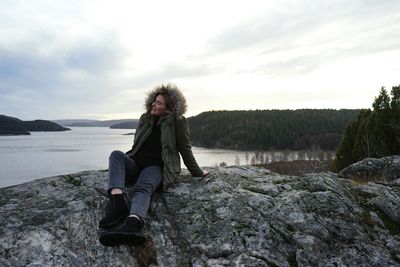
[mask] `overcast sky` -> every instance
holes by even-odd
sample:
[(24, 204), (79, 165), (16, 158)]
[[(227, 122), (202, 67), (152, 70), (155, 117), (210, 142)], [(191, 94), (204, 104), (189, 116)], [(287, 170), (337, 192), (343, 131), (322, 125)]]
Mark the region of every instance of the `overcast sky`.
[(189, 103), (188, 117), (208, 110), (330, 108), (370, 108), (382, 85), (388, 88), (400, 84), (400, 0), (345, 0), (207, 1), (128, 1), (72, 0), (67, 1), (39, 0), (0, 0), (0, 113), (25, 120), (38, 119), (70, 119), (74, 118), (97, 119), (136, 118), (144, 111), (143, 103), (147, 92), (158, 84), (172, 82), (182, 89)]

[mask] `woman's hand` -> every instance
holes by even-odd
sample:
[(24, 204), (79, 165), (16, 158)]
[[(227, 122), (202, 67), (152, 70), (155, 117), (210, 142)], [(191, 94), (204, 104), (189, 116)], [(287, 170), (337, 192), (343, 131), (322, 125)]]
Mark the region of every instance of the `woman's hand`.
[(209, 173), (209, 171), (205, 170), (203, 170), (203, 177), (207, 176)]

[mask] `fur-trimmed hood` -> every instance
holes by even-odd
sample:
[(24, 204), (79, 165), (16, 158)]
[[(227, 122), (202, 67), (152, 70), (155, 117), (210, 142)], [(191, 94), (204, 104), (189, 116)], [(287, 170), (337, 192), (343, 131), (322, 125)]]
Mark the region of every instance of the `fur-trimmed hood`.
[(145, 104), (146, 112), (150, 113), (152, 107), (152, 103), (153, 103), (157, 95), (161, 93), (168, 94), (171, 98), (172, 106), (170, 111), (178, 116), (182, 116), (187, 110), (187, 105), (186, 100), (184, 96), (180, 90), (178, 89), (176, 85), (172, 84), (165, 84), (158, 86), (149, 92), (147, 93), (147, 97), (145, 101)]

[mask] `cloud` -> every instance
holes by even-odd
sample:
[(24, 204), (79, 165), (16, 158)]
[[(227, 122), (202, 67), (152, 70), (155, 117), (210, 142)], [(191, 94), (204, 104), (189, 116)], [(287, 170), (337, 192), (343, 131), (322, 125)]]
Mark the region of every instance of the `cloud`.
[(30, 50), (13, 50), (2, 48), (0, 46), (0, 58), (2, 59), (0, 62), (0, 93), (4, 94), (7, 93), (14, 93), (19, 90), (39, 90), (50, 87), (59, 79), (63, 69), (62, 65), (58, 62), (52, 56), (40, 55)]
[(38, 43), (34, 39), (30, 41), (26, 39), (24, 43), (33, 43), (29, 50), (23, 45), (16, 44), (14, 48), (8, 46), (0, 45), (0, 89), (0, 106), (3, 113), (26, 109), (21, 113), (28, 114), (34, 111), (40, 114), (48, 114), (48, 110), (52, 109), (56, 112), (62, 109), (62, 105), (71, 107), (71, 111), (76, 110), (85, 110), (85, 106), (93, 103), (97, 105), (119, 89), (118, 80), (119, 70), (124, 61), (125, 47), (118, 42), (118, 38), (113, 38), (112, 34), (99, 33), (96, 38), (81, 39), (72, 45), (49, 46), (49, 50), (43, 49), (45, 42)]
[(99, 74), (111, 72), (116, 68), (118, 68), (126, 53), (127, 49), (116, 40), (119, 40), (112, 35), (104, 34), (100, 34), (101, 38), (87, 38), (82, 40), (70, 47), (65, 52), (64, 60), (65, 66), (67, 69), (82, 70), (94, 74)]
[(211, 66), (204, 64), (195, 65), (196, 63), (173, 61), (175, 62), (169, 62), (151, 71), (132, 77), (132, 85), (138, 88), (148, 87), (153, 85), (172, 81), (177, 79), (192, 78), (205, 76), (210, 74), (212, 70)]
[(278, 49), (286, 49), (292, 47), (296, 38), (318, 26), (321, 21), (328, 19), (321, 14), (320, 10), (317, 12), (312, 12), (313, 9), (317, 9), (313, 3), (302, 2), (297, 4), (292, 1), (290, 8), (282, 8), (276, 7), (271, 9), (267, 9), (256, 17), (241, 22), (228, 28), (218, 35), (210, 39), (210, 50), (216, 53), (225, 53), (233, 50), (246, 49), (262, 46), (264, 50), (272, 52)]
[[(357, 1), (353, 2), (339, 1), (302, 1), (297, 3), (292, 2), (284, 8), (275, 8), (266, 10), (258, 16), (230, 27), (209, 40), (207, 54), (211, 55), (216, 58), (244, 58), (246, 62), (252, 62), (253, 66), (243, 71), (239, 70), (244, 60), (225, 62), (232, 65), (239, 64), (237, 73), (245, 72), (264, 73), (272, 76), (305, 74), (314, 70), (323, 64), (343, 58), (367, 55), (384, 51), (397, 50), (400, 46), (400, 18), (396, 13), (400, 6), (400, 1)], [(263, 60), (264, 64), (256, 63)]]

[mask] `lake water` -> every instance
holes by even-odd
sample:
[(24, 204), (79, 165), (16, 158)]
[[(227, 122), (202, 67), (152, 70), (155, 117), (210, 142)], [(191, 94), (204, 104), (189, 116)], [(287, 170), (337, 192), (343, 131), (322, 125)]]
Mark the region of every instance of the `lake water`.
[[(87, 170), (108, 169), (108, 156), (114, 150), (128, 151), (131, 147), (133, 142), (133, 135), (124, 135), (135, 130), (117, 129), (111, 129), (104, 127), (71, 127), (72, 131), (60, 132), (33, 132), (27, 136), (0, 136), (0, 188), (30, 181), (35, 179)], [(256, 162), (289, 161), (299, 159), (321, 159), (325, 160), (333, 156), (333, 152), (316, 150), (304, 151), (267, 151), (261, 152), (198, 148), (200, 147), (192, 147), (194, 155), (200, 167), (215, 166), (224, 161), (227, 165), (242, 165)], [(182, 161), (182, 167), (185, 167)]]
[[(131, 148), (133, 140), (133, 135), (123, 135), (135, 130), (111, 129), (103, 127), (71, 127), (72, 131), (60, 132), (33, 132), (28, 136), (0, 136), (0, 187), (4, 187), (29, 181), (40, 178), (71, 173), (86, 170), (108, 169), (108, 156), (114, 150), (128, 151)], [(228, 165), (232, 165), (239, 162), (246, 163), (246, 152), (242, 151), (211, 149), (193, 147), (193, 152), (200, 166), (214, 166), (224, 162)]]

